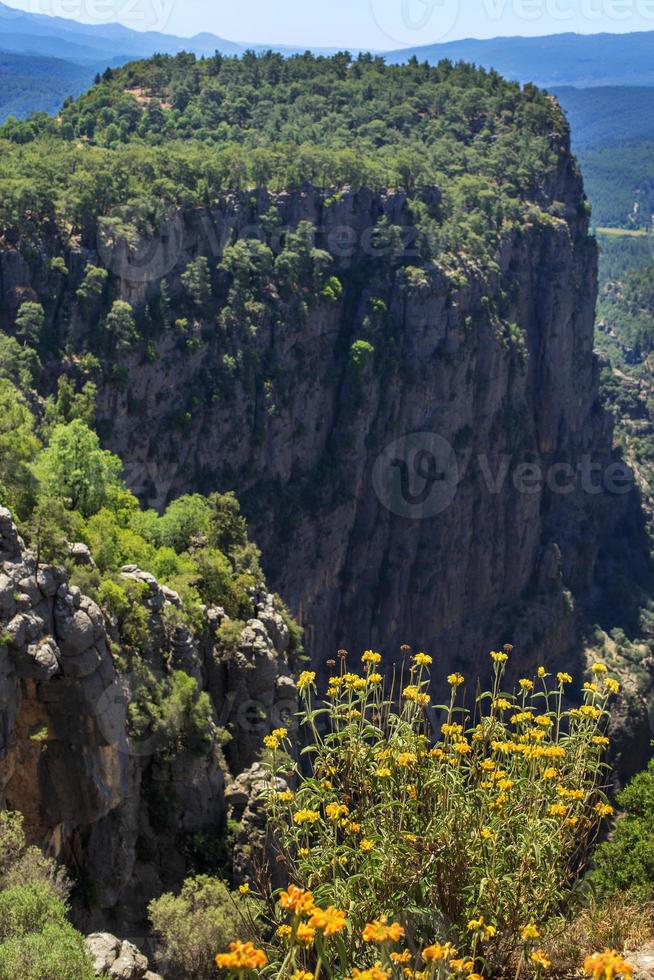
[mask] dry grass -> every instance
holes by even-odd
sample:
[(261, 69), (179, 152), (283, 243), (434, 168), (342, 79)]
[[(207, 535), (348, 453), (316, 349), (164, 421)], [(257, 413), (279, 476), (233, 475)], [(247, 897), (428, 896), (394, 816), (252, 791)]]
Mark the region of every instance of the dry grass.
[(654, 941), (654, 905), (635, 904), (626, 896), (618, 896), (602, 904), (594, 902), (581, 910), (574, 920), (562, 923), (560, 929), (553, 932), (548, 938), (546, 949), (556, 974), (565, 974), (580, 969), (586, 956), (607, 948), (620, 951), (633, 950)]

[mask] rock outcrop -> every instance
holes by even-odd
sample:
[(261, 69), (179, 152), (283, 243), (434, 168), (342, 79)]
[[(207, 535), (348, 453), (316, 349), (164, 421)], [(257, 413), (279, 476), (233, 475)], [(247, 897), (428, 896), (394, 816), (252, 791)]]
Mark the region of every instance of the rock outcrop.
[(296, 693), (289, 661), (289, 631), (271, 596), (262, 591), (253, 596), (256, 616), (246, 624), (241, 640), (228, 652), (217, 646), (216, 629), (227, 618), (221, 608), (206, 609), (206, 626), (199, 637), (181, 621), (166, 615), (167, 608), (180, 604), (179, 596), (133, 565), (123, 569), (123, 579), (143, 583), (150, 617), (148, 664), (162, 671), (183, 670), (210, 696), (213, 714), (210, 744), (200, 750), (184, 747), (164, 753), (157, 735), (135, 738), (129, 724), (129, 705), (136, 692), (129, 676), (117, 669), (115, 656), (121, 651), (121, 632), (93, 601), (70, 584), (63, 569), (39, 564), (20, 539), (8, 511), (0, 508), (0, 804), (24, 813), (27, 838), (69, 865), (84, 894), (78, 905), (80, 924), (88, 928), (112, 926), (123, 935), (140, 925), (149, 900), (180, 884), (194, 862), (197, 840), (223, 837), (226, 817), (226, 783), (257, 760), (263, 734), (295, 712)]
[[(372, 644), (392, 659), (402, 641), (437, 652), (442, 669), (473, 664), (482, 650), (510, 638), (532, 657), (566, 655), (579, 648), (577, 608), (589, 589), (606, 515), (623, 507), (625, 497), (607, 491), (605, 476), (611, 461), (611, 433), (598, 401), (597, 369), (592, 350), (596, 279), (596, 246), (589, 234), (581, 181), (564, 138), (555, 148), (559, 162), (527, 223), (504, 234), (492, 269), (469, 262), (462, 273), (424, 262), (418, 247), (404, 273), (370, 255), (370, 232), (383, 219), (414, 241), (418, 235), (406, 197), (396, 192), (346, 191), (333, 200), (311, 186), (292, 193), (233, 194), (186, 230), (185, 250), (168, 282), (172, 303), (180, 292), (179, 271), (196, 251), (210, 252), (205, 229), (222, 242), (250, 233), (259, 216), (276, 209), (283, 227), (296, 228), (302, 220), (317, 228), (316, 245), (329, 251), (344, 289), (339, 301), (313, 304), (303, 318), (274, 299), (247, 341), (227, 390), (212, 393), (210, 380), (224, 372), (225, 340), (199, 318), (196, 347), (183, 353), (171, 332), (157, 342), (157, 358), (127, 357), (130, 381), (126, 391), (107, 384), (100, 393), (100, 414), (110, 430), (109, 445), (124, 457), (129, 482), (145, 501), (158, 506), (182, 491), (235, 488), (264, 557), (269, 578), (306, 627), (306, 649), (318, 665), (340, 646), (358, 651)], [(352, 345), (361, 337), (375, 350), (367, 361), (353, 364)], [(133, 284), (123, 282), (124, 296), (134, 301)], [(177, 432), (170, 417), (184, 420)]]

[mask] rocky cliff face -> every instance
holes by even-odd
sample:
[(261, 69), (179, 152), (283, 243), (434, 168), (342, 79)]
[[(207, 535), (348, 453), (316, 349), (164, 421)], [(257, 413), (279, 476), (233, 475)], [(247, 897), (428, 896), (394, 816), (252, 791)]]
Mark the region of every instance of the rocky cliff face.
[[(592, 352), (596, 275), (595, 243), (589, 238), (581, 182), (565, 146), (560, 147), (558, 168), (530, 221), (503, 239), (492, 271), (468, 263), (464, 276), (422, 262), (419, 247), (408, 271), (381, 264), (370, 252), (370, 231), (382, 218), (405, 231), (407, 248), (414, 249), (415, 220), (400, 194), (343, 193), (335, 203), (311, 188), (296, 194), (229, 197), (209, 217), (218, 238), (237, 235), (274, 205), (286, 227), (307, 220), (321, 231), (315, 243), (330, 251), (345, 291), (337, 302), (315, 304), (303, 320), (278, 302), (262, 319), (225, 397), (206, 382), (221, 371), (225, 341), (210, 323), (196, 350), (181, 357), (172, 337), (159, 342), (153, 363), (130, 359), (128, 390), (102, 389), (100, 415), (111, 422), (109, 444), (125, 458), (129, 482), (143, 498), (158, 506), (169, 496), (195, 488), (236, 487), (273, 583), (307, 628), (307, 648), (317, 664), (342, 645), (355, 651), (371, 644), (394, 656), (401, 642), (430, 648), (445, 667), (468, 665), (487, 647), (510, 637), (533, 656), (569, 652), (576, 640), (572, 597), (581, 595), (591, 580), (598, 542), (591, 529), (608, 497), (582, 489), (580, 466), (607, 466), (611, 437), (598, 403), (596, 368)], [(206, 245), (199, 228), (186, 228), (182, 263)], [(375, 349), (364, 363), (353, 364), (352, 344), (361, 337)], [(181, 431), (170, 429), (171, 413), (185, 417)], [(562, 478), (556, 464), (573, 467), (575, 478)], [(134, 285), (124, 281), (123, 296), (135, 302)], [(343, 258), (335, 244), (345, 237), (350, 244)]]
[[(167, 612), (180, 601), (176, 594), (131, 565), (122, 574), (146, 585), (152, 643), (148, 660), (164, 671), (183, 668), (210, 695), (213, 717), (209, 743), (200, 751), (183, 748), (163, 753), (156, 736), (135, 739), (129, 726), (130, 679), (116, 667), (122, 641), (115, 624), (105, 618), (96, 604), (69, 583), (61, 568), (40, 565), (24, 546), (6, 510), (0, 510), (0, 804), (24, 813), (27, 837), (69, 865), (78, 878), (84, 901), (79, 903), (82, 926), (113, 922), (121, 934), (141, 927), (148, 901), (167, 888), (177, 887), (197, 860), (198, 841), (205, 838), (218, 845), (225, 836), (229, 792), (236, 774), (243, 774), (259, 755), (262, 734), (284, 721), (295, 710), (295, 689), (288, 661), (289, 634), (270, 594), (255, 596), (256, 617), (248, 622), (237, 645), (228, 654), (216, 646), (216, 629), (226, 618), (221, 608), (208, 609), (201, 639), (183, 624), (170, 627)], [(228, 724), (234, 740), (223, 749), (222, 734)]]
[[(624, 508), (626, 495), (606, 490), (611, 437), (598, 400), (596, 366), (592, 351), (597, 249), (590, 237), (581, 181), (564, 134), (552, 142), (556, 160), (543, 187), (529, 192), (534, 203), (525, 222), (506, 228), (492, 263), (461, 258), (456, 269), (425, 259), (424, 232), (413, 202), (398, 192), (346, 191), (331, 197), (313, 187), (277, 194), (264, 191), (230, 194), (193, 218), (174, 220), (148, 242), (135, 266), (101, 246), (98, 253), (69, 251), (67, 292), (59, 304), (58, 323), (79, 341), (92, 327), (73, 297), (87, 262), (106, 263), (114, 275), (117, 294), (138, 310), (153, 309), (165, 281), (171, 321), (189, 302), (183, 272), (201, 254), (215, 271), (225, 243), (262, 236), (273, 252), (282, 232), (308, 222), (343, 291), (288, 299), (274, 277), (260, 286), (251, 267), (241, 271), (243, 282), (257, 294), (230, 312), (230, 274), (213, 272), (211, 301), (130, 352), (116, 352), (100, 381), (99, 418), (108, 445), (124, 459), (128, 482), (144, 501), (155, 506), (186, 490), (235, 489), (263, 554), (268, 578), (306, 627), (306, 649), (318, 665), (341, 645), (356, 650), (372, 644), (394, 657), (401, 642), (434, 650), (444, 668), (471, 665), (487, 647), (511, 638), (527, 657), (567, 655), (578, 649), (578, 608), (588, 590), (606, 517)], [(0, 254), (2, 290), (9, 319), (21, 298), (50, 290), (47, 256), (27, 262), (14, 251)], [(423, 197), (423, 208), (436, 215), (441, 203), (437, 187)], [(383, 248), (375, 234), (382, 226), (387, 232)]]

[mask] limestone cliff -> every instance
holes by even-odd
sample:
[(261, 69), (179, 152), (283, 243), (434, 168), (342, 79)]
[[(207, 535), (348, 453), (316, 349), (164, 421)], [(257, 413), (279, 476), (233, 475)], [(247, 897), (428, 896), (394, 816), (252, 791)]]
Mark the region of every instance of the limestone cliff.
[[(131, 304), (150, 339), (105, 352), (99, 383), (98, 418), (106, 444), (123, 458), (129, 484), (144, 502), (158, 507), (182, 491), (235, 489), (260, 548), (269, 579), (306, 628), (306, 649), (318, 665), (341, 645), (356, 651), (373, 644), (392, 658), (402, 642), (431, 649), (442, 668), (473, 666), (488, 648), (511, 638), (525, 661), (576, 657), (582, 648), (579, 629), (601, 542), (634, 499), (629, 487), (607, 470), (611, 463), (611, 428), (600, 406), (592, 345), (597, 260), (580, 176), (570, 152), (568, 131), (561, 119), (549, 137), (551, 162), (538, 183), (520, 188), (522, 218), (504, 223), (493, 259), (439, 244), (444, 199), (436, 185), (413, 192), (343, 189), (335, 194), (308, 184), (294, 191), (234, 191), (201, 208), (173, 215), (131, 255), (99, 239), (97, 251), (67, 243), (65, 257), (68, 279), (54, 310), (54, 326), (71, 351), (58, 366), (76, 378), (80, 353), (93, 344), (95, 326), (114, 295)], [(29, 261), (8, 247), (0, 253), (0, 279), (7, 325), (24, 297), (56, 292), (47, 251)], [(310, 266), (290, 293), (275, 260), (290, 235), (310, 229), (316, 259), (337, 281), (317, 289)], [(82, 304), (78, 290), (89, 265), (107, 265), (112, 292)], [(270, 268), (264, 275), (255, 249), (243, 254), (240, 267), (221, 262), (227, 244), (262, 241)]]
[[(68, 582), (63, 569), (40, 564), (24, 546), (6, 509), (0, 511), (0, 803), (24, 813), (27, 837), (70, 866), (80, 885), (79, 916), (88, 928), (113, 922), (120, 934), (142, 925), (147, 903), (167, 888), (176, 888), (197, 861), (198, 842), (207, 838), (218, 851), (226, 833), (227, 794), (234, 776), (253, 764), (259, 753), (262, 734), (286, 720), (295, 709), (295, 689), (288, 660), (289, 633), (272, 596), (261, 592), (254, 597), (256, 616), (247, 623), (236, 646), (230, 652), (217, 646), (216, 629), (226, 618), (221, 608), (206, 609), (206, 628), (199, 636), (178, 622), (171, 626), (168, 611), (180, 601), (177, 595), (131, 565), (122, 574), (146, 585), (151, 647), (148, 660), (164, 673), (181, 668), (210, 694), (213, 718), (209, 742), (199, 750), (185, 744), (164, 752), (157, 734), (135, 738), (129, 723), (130, 702), (134, 697), (129, 678), (117, 665), (121, 647), (121, 634), (95, 603)], [(225, 746), (224, 731), (228, 725), (233, 741)]]

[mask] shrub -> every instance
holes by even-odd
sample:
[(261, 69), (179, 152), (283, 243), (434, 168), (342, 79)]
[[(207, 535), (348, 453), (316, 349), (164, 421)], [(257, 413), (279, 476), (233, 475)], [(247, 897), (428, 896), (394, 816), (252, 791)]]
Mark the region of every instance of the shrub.
[[(305, 776), (296, 766), (297, 792), (278, 791), (275, 779), (287, 771), (284, 728), (264, 739), (270, 756), (271, 789), (268, 795), (270, 830), (294, 885), (280, 896), (281, 911), (271, 903), (269, 914), (291, 930), (290, 939), (269, 945), (269, 960), (314, 969), (317, 960), (341, 964), (337, 976), (348, 976), (354, 965), (372, 968), (381, 955), (389, 967), (391, 949), (410, 967), (448, 961), (447, 972), (498, 971), (536, 955), (532, 967), (543, 969), (537, 944), (550, 920), (566, 906), (586, 865), (600, 819), (613, 813), (603, 793), (606, 704), (619, 685), (597, 664), (593, 682), (585, 685), (581, 707), (564, 710), (565, 689), (573, 678), (560, 672), (553, 685), (544, 667), (532, 678), (522, 678), (514, 692), (503, 689), (507, 651), (493, 652), (493, 684), (466, 704), (463, 676), (449, 675), (450, 701), (442, 707), (441, 736), (433, 743), (429, 736), (429, 656), (419, 653), (409, 661), (405, 647), (405, 659), (397, 684), (388, 693), (377, 667), (381, 656), (369, 650), (363, 655), (364, 673), (349, 673), (341, 660), (341, 672), (331, 679), (324, 702), (315, 701), (315, 674), (305, 671), (298, 680), (305, 704), (300, 723), (310, 741), (303, 753), (311, 758), (311, 772)], [(311, 914), (307, 924), (298, 913), (304, 908)], [(401, 938), (407, 937), (407, 949), (399, 953)]]
[(66, 909), (64, 904), (54, 893), (51, 887), (45, 882), (36, 881), (11, 887), (0, 892), (0, 939), (4, 940), (11, 937), (19, 937), (28, 934), (42, 931), (49, 922), (60, 926), (65, 923)]
[(14, 937), (0, 944), (0, 980), (72, 980), (93, 980), (95, 975), (89, 955), (85, 947), (83, 936), (68, 923), (47, 926), (40, 933)]
[(636, 775), (631, 782), (618, 796), (618, 803), (625, 812), (618, 821), (611, 838), (599, 847), (595, 856), (595, 869), (590, 879), (601, 897), (612, 896), (619, 892), (628, 892), (636, 902), (654, 902), (654, 759), (646, 770)]
[(149, 904), (149, 912), (153, 928), (161, 937), (166, 955), (171, 961), (171, 975), (189, 980), (207, 980), (216, 976), (213, 958), (216, 950), (224, 947), (237, 936), (244, 926), (243, 916), (245, 903), (239, 894), (231, 895), (223, 881), (205, 876), (199, 876), (186, 880), (178, 897), (167, 893)]

